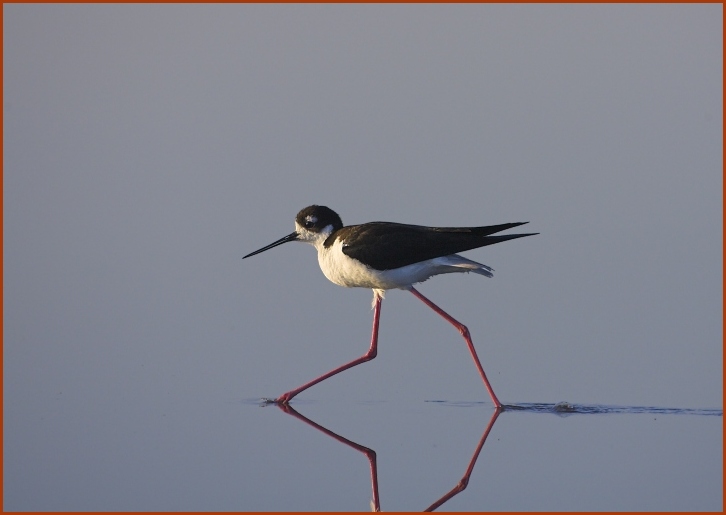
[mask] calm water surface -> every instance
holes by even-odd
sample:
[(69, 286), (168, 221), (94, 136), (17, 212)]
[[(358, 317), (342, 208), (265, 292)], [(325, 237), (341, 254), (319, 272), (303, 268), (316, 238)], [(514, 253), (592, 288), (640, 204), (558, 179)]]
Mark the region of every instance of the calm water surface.
[(319, 509), (364, 510), (377, 502), (382, 510), (419, 511), (443, 506), (445, 511), (554, 510), (721, 510), (722, 500), (722, 410), (558, 404), (512, 404), (499, 413), (486, 403), (431, 401), (418, 404), (385, 403), (325, 405), (314, 403), (294, 403), (295, 409), (271, 407), (261, 417), (279, 414), (287, 436), (270, 453), (287, 455), (289, 459), (276, 470), (269, 469), (271, 484), (286, 485), (283, 492), (255, 495), (254, 509), (311, 510)]
[[(569, 510), (722, 510), (722, 410), (559, 404), (514, 404), (497, 413), (488, 402), (437, 400), (409, 402), (397, 401), (296, 399), (289, 410), (273, 405), (261, 407), (258, 400), (228, 399), (191, 391), (115, 403), (86, 391), (83, 397), (59, 391), (51, 405), (22, 409), (23, 417), (5, 418), (4, 509), (9, 510), (68, 511), (101, 510), (243, 511), (250, 510), (312, 511), (319, 510), (367, 511), (377, 502), (383, 511), (417, 511), (438, 508), (448, 511)], [(20, 413), (12, 401), (5, 408)], [(96, 402), (91, 411), (85, 403)]]

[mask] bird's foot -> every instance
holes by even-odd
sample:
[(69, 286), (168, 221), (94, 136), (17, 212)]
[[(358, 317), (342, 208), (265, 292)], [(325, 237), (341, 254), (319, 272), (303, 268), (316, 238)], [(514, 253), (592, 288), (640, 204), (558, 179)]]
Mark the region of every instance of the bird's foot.
[(294, 396), (295, 395), (290, 393), (292, 392), (287, 392), (278, 397), (274, 402), (277, 404), (287, 405)]
[(275, 399), (267, 398), (262, 398), (260, 403), (264, 406), (271, 405), (271, 404), (278, 405), (288, 405), (290, 400), (295, 396), (291, 395), (291, 391), (283, 394), (279, 397)]

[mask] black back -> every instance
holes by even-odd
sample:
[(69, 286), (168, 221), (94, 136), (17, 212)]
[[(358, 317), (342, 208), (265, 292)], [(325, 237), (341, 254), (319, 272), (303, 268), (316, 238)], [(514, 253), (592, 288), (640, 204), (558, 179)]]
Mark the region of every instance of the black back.
[(478, 227), (431, 227), (384, 222), (374, 222), (365, 224), (345, 227), (333, 233), (324, 243), (327, 248), (338, 239), (343, 239), (345, 244), (342, 250), (347, 256), (356, 259), (377, 270), (393, 269), (423, 261), (534, 234), (519, 234), (499, 236), (489, 236), (495, 233), (522, 225), (527, 222)]

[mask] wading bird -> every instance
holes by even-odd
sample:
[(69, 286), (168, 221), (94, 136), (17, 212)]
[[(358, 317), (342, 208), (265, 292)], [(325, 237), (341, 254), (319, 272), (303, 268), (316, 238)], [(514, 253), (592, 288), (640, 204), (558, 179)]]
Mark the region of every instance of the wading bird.
[(491, 398), (497, 408), (502, 406), (495, 394), (480, 363), (467, 328), (419, 292), (413, 285), (438, 274), (472, 272), (487, 277), (492, 277), (493, 268), (465, 258), (457, 253), (517, 238), (533, 235), (539, 233), (501, 235), (491, 236), (496, 233), (522, 225), (526, 222), (477, 227), (431, 227), (385, 222), (373, 222), (345, 227), (337, 213), (325, 206), (312, 205), (301, 210), (296, 216), (294, 232), (244, 257), (250, 257), (287, 242), (300, 241), (313, 245), (318, 253), (318, 262), (325, 276), (334, 283), (342, 286), (371, 288), (374, 294), (373, 303), (374, 308), (373, 327), (370, 348), (364, 355), (286, 393), (271, 402), (285, 404), (301, 392), (332, 376), (376, 357), (381, 303), (385, 290), (394, 289), (408, 290), (455, 327), (463, 337)]

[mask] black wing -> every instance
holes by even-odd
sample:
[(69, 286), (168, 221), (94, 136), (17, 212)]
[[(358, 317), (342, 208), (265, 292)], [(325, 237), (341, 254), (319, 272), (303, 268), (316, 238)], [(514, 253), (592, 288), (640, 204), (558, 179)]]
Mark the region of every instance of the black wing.
[[(342, 250), (347, 256), (358, 260), (377, 270), (393, 269), (423, 261), (534, 234), (519, 234), (498, 236), (489, 235), (528, 223), (512, 223), (480, 227), (430, 227), (384, 222), (373, 222), (361, 225), (345, 227), (331, 235), (331, 240), (344, 238), (345, 244)], [(326, 241), (326, 245), (334, 243)]]

